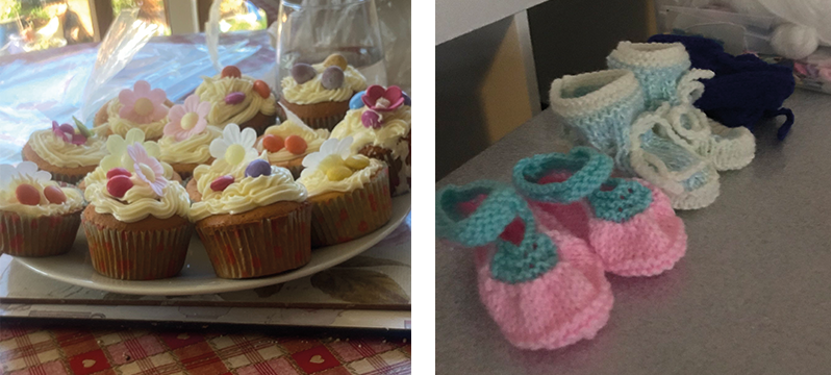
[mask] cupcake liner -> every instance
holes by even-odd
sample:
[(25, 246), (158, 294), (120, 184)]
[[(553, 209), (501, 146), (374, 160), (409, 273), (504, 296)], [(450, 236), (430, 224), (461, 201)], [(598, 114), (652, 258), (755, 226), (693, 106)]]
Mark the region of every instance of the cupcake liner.
[(188, 224), (175, 228), (136, 231), (111, 229), (83, 219), (82, 223), (87, 238), (92, 264), (95, 270), (105, 276), (117, 279), (130, 280), (147, 280), (168, 278), (178, 274), (184, 264), (193, 229), (192, 225)]
[(18, 213), (7, 211), (0, 211), (0, 254), (25, 257), (43, 257), (64, 254), (70, 250), (76, 237), (81, 220), (82, 209), (78, 211), (62, 215), (44, 216), (31, 218), (27, 217), (21, 217)]
[(342, 121), (345, 116), (345, 113), (322, 118), (310, 117), (305, 117), (299, 116), (304, 123), (310, 127), (314, 129), (326, 129), (330, 131), (339, 123)]
[(283, 216), (262, 218), (259, 222), (252, 222), (233, 225), (213, 226), (196, 225), (196, 229), (205, 247), (215, 271), (218, 277), (230, 279), (252, 278), (270, 275), (302, 267), (311, 260), (310, 227), (312, 212), (312, 206), (307, 204)]
[(313, 247), (326, 246), (349, 241), (367, 234), (384, 225), (390, 220), (392, 213), (392, 202), (389, 190), (388, 169), (386, 168), (375, 176), (363, 188), (341, 194), (333, 198), (323, 201), (316, 201), (312, 199), (313, 204), (312, 227), (311, 239)]

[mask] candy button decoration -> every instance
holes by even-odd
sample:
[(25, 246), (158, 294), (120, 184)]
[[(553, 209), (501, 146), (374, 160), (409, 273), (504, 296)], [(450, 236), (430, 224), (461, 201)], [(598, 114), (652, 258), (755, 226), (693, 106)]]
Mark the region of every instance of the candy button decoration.
[(155, 173), (151, 167), (146, 164), (142, 163), (138, 163), (138, 165), (139, 169), (144, 177), (151, 183), (155, 182), (156, 178), (156, 177)]
[(343, 85), (344, 79), (344, 75), (343, 71), (340, 67), (336, 66), (330, 66), (323, 71), (321, 78), (321, 83), (323, 87), (330, 90), (339, 88)]
[(227, 148), (225, 153), (224, 158), (229, 164), (234, 165), (238, 164), (244, 160), (245, 154), (245, 150), (241, 145), (237, 144), (232, 144)]
[(129, 189), (133, 187), (133, 183), (129, 177), (122, 175), (116, 175), (108, 180), (107, 185), (107, 192), (112, 196), (118, 198), (122, 198), (126, 193)]
[(264, 160), (260, 159), (255, 159), (248, 165), (245, 171), (245, 176), (250, 177), (269, 176), (271, 173), (271, 167), (269, 163)]
[(382, 119), (379, 113), (372, 110), (366, 110), (361, 116), (361, 120), (364, 127), (377, 129), (381, 127), (381, 121)]
[(25, 205), (38, 205), (40, 202), (40, 194), (37, 189), (33, 186), (29, 184), (19, 184), (15, 190), (15, 195), (18, 202)]
[(362, 155), (352, 155), (345, 160), (345, 165), (353, 170), (361, 170), (369, 165), (369, 159)]
[(131, 176), (131, 172), (130, 172), (124, 168), (114, 168), (109, 170), (106, 175), (107, 179), (109, 179), (115, 176), (121, 175), (129, 177)]
[(317, 73), (315, 69), (311, 65), (304, 63), (297, 63), (292, 67), (291, 72), (292, 76), (298, 84), (302, 84), (309, 81), (315, 77)]
[(350, 177), (353, 173), (351, 169), (345, 166), (340, 166), (329, 169), (326, 173), (327, 178), (331, 181), (340, 181)]
[(404, 99), (404, 105), (409, 106), (411, 106), (411, 99), (409, 96), (409, 95), (402, 91), (402, 95)]
[(277, 152), (281, 150), (285, 145), (284, 140), (282, 137), (271, 134), (267, 134), (263, 137), (262, 142), (263, 147), (269, 152)]
[(75, 134), (75, 130), (71, 125), (67, 124), (61, 124), (59, 127), (60, 130), (65, 133), (70, 135), (74, 135)]
[(301, 154), (305, 152), (307, 148), (307, 144), (305, 140), (301, 137), (296, 135), (289, 135), (285, 140), (285, 148), (293, 154), (297, 155)]
[(243, 102), (245, 98), (245, 93), (241, 92), (232, 92), (226, 96), (224, 100), (226, 104), (233, 105), (238, 104)]
[(210, 188), (214, 191), (221, 191), (225, 190), (228, 186), (234, 182), (234, 177), (229, 175), (224, 175), (226, 176), (221, 176), (217, 178), (210, 184)]
[(342, 55), (338, 53), (335, 53), (330, 55), (324, 60), (323, 65), (324, 67), (337, 66), (342, 70), (346, 70), (348, 64), (346, 58)]
[(65, 193), (59, 187), (50, 185), (44, 188), (44, 195), (49, 202), (55, 204), (60, 204), (65, 203), (67, 199)]
[(358, 109), (363, 108), (364, 104), (361, 97), (365, 94), (365, 90), (354, 95), (350, 100), (349, 105), (350, 109)]
[(267, 98), (271, 95), (270, 89), (267, 83), (261, 80), (256, 80), (253, 84), (253, 90), (259, 94), (262, 98)]
[(241, 76), (241, 71), (236, 67), (232, 65), (231, 65), (224, 67), (221, 73), (221, 78), (231, 77), (234, 78), (240, 78)]

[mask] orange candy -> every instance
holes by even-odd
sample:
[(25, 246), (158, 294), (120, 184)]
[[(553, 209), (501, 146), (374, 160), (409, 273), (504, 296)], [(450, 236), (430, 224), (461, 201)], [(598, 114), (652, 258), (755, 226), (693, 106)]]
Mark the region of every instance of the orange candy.
[(37, 189), (33, 186), (29, 184), (22, 184), (17, 187), (15, 191), (15, 195), (19, 203), (26, 205), (38, 205), (40, 202), (40, 194)]
[(59, 188), (55, 186), (46, 186), (43, 191), (46, 198), (50, 203), (57, 204), (61, 204), (65, 202), (67, 198), (64, 192)]
[(269, 97), (271, 93), (268, 84), (261, 80), (256, 80), (253, 84), (253, 90), (258, 93), (261, 97), (265, 98)]
[(289, 135), (285, 140), (285, 146), (287, 150), (293, 154), (300, 154), (304, 153), (307, 148), (307, 144), (305, 140), (301, 137), (296, 135)]
[(280, 150), (284, 147), (285, 143), (282, 137), (271, 134), (267, 134), (263, 136), (262, 143), (263, 147), (269, 152), (276, 152)]
[(241, 76), (241, 71), (236, 67), (231, 65), (224, 67), (221, 73), (221, 77), (223, 78), (228, 77), (240, 78)]

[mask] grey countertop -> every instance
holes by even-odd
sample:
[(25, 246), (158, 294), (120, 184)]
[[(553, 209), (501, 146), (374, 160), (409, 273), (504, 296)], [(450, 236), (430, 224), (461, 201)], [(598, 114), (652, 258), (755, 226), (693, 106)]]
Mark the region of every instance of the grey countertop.
[[(721, 174), (721, 195), (713, 205), (697, 211), (680, 212), (689, 236), (687, 255), (671, 271), (652, 278), (626, 278), (610, 276), (615, 301), (610, 320), (594, 339), (554, 351), (522, 351), (509, 345), (478, 300), (472, 254), (447, 248), (437, 241), (436, 342), (437, 374), (828, 374), (831, 364), (831, 207), (831, 96), (799, 90), (785, 103), (796, 114), (796, 122), (785, 142), (776, 141), (776, 128), (782, 120), (763, 123), (757, 127), (757, 153), (754, 161), (743, 170)], [(449, 183), (462, 184), (481, 178), (509, 181), (511, 167), (520, 159), (534, 154), (555, 151), (559, 124), (551, 111), (545, 111), (440, 181), (437, 188)]]

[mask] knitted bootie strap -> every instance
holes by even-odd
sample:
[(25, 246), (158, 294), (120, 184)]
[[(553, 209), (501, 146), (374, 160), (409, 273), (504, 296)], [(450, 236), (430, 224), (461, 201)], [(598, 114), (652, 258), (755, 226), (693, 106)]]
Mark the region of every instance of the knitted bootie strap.
[(589, 195), (587, 199), (590, 205), (593, 209), (596, 217), (605, 220), (621, 223), (630, 219), (636, 215), (645, 211), (651, 204), (653, 200), (652, 191), (637, 181), (617, 178), (611, 178), (603, 184), (602, 188), (595, 191)]
[[(463, 186), (450, 185), (437, 192), (436, 222), (437, 236), (457, 242), (468, 247), (482, 246), (495, 241), (497, 250), (491, 262), (491, 273), (495, 279), (509, 283), (515, 283), (533, 280), (554, 267), (557, 262), (556, 247), (548, 236), (537, 232), (534, 216), (524, 200), (511, 188), (497, 182), (482, 180)], [(517, 217), (521, 220), (523, 227), (522, 239), (517, 244), (498, 238)], [(456, 209), (460, 203), (469, 202), (485, 194), (485, 199), (466, 217)]]
[[(513, 184), (524, 195), (533, 200), (540, 201), (562, 203), (570, 203), (578, 200), (588, 195), (599, 188), (601, 184), (609, 178), (613, 168), (613, 162), (609, 157), (593, 149), (586, 147), (574, 147), (568, 154), (556, 153), (536, 155), (522, 160), (516, 164), (513, 170)], [(566, 170), (573, 173), (564, 181), (540, 184), (538, 180), (556, 170)]]

